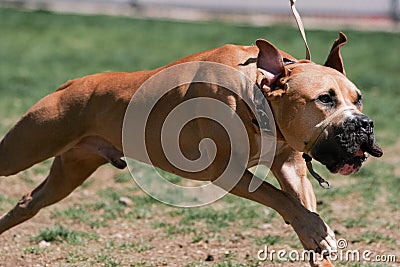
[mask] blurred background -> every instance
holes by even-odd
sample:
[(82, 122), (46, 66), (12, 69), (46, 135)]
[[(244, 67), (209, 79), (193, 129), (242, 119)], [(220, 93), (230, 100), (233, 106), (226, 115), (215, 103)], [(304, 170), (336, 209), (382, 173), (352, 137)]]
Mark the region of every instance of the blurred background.
[[(259, 38), (267, 39), (283, 50), (299, 58), (304, 58), (305, 52), (304, 45), (291, 14), (289, 0), (83, 0), (0, 0), (0, 138), (4, 135), (32, 105), (68, 80), (99, 72), (153, 69), (185, 56), (229, 43), (251, 45)], [(277, 261), (259, 262), (256, 257), (258, 251), (267, 245), (275, 250), (301, 250), (302, 246), (294, 232), (274, 210), (256, 203), (229, 195), (211, 205), (190, 209), (180, 209), (163, 204), (149, 197), (135, 184), (127, 171), (120, 171), (110, 166), (103, 166), (69, 197), (52, 206), (42, 210), (35, 217), (0, 236), (0, 266), (113, 266), (258, 267), (262, 266), (285, 267), (309, 266), (306, 262)], [(314, 166), (322, 176), (330, 181), (332, 188), (324, 191), (310, 176), (318, 201), (318, 212), (336, 233), (336, 237), (347, 239), (350, 250), (369, 250), (375, 255), (396, 255), (395, 261), (378, 264), (367, 262), (337, 262), (336, 266), (355, 267), (385, 267), (400, 266), (400, 115), (400, 62), (399, 0), (298, 0), (297, 7), (302, 16), (314, 63), (323, 63), (339, 31), (344, 31), (350, 41), (341, 49), (347, 75), (363, 92), (364, 112), (374, 120), (377, 142), (384, 148), (384, 157), (377, 159), (370, 157), (358, 173), (348, 176), (332, 175), (316, 162)], [(44, 180), (48, 173), (52, 158), (9, 178), (0, 177), (0, 214), (10, 210), (25, 193), (29, 192)], [(275, 186), (280, 186), (270, 174), (266, 179)]]
[[(289, 0), (278, 1), (274, 0), (249, 0), (245, 1), (237, 0), (204, 0), (200, 1), (190, 0), (0, 0), (0, 5), (46, 10), (92, 14), (105, 14), (146, 17), (169, 18), (187, 20), (219, 20), (241, 22), (248, 24), (267, 25), (272, 23), (290, 21)], [(309, 27), (318, 28), (330, 28), (343, 26), (374, 30), (398, 30), (398, 22), (400, 18), (400, 0), (339, 0), (331, 1), (309, 0), (303, 0), (296, 3), (299, 9)]]

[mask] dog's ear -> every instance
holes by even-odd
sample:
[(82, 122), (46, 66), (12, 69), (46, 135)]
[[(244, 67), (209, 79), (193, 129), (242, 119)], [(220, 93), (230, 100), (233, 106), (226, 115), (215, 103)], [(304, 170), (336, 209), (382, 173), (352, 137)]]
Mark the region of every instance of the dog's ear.
[(282, 56), (277, 48), (273, 45), (267, 41), (263, 39), (257, 39), (256, 44), (259, 49), (259, 53), (257, 59), (257, 66), (258, 70), (257, 77), (257, 82), (260, 89), (269, 95), (272, 94), (271, 86), (285, 71), (283, 60)]
[(347, 43), (347, 39), (346, 35), (342, 32), (339, 33), (339, 38), (335, 41), (332, 47), (329, 55), (324, 65), (325, 66), (333, 68), (346, 75), (344, 67), (342, 58), (340, 52), (340, 47), (345, 44)]

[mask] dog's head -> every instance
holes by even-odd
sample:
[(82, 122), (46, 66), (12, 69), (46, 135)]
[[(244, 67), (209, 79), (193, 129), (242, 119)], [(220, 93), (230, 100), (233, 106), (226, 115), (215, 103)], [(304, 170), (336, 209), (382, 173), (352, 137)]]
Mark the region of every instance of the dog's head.
[(257, 62), (257, 83), (267, 98), (271, 106), (279, 134), (290, 146), (299, 151), (305, 152), (323, 164), (332, 172), (347, 175), (358, 171), (366, 157), (366, 153), (376, 157), (382, 156), (382, 149), (376, 145), (372, 120), (362, 112), (362, 97), (360, 91), (346, 76), (339, 48), (347, 41), (345, 34), (340, 33), (340, 37), (336, 40), (324, 65), (319, 65), (307, 60), (295, 61), (286, 58), (286, 54), (275, 47), (266, 40), (256, 40), (259, 51)]

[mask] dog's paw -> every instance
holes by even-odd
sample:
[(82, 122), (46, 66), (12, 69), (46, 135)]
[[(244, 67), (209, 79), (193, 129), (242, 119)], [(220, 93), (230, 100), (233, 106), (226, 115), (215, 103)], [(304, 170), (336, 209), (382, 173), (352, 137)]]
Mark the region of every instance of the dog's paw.
[(313, 212), (308, 211), (301, 214), (297, 214), (290, 222), (306, 250), (310, 250), (314, 251), (319, 254), (326, 255), (331, 253), (337, 251), (337, 245), (334, 232), (330, 228), (320, 217), (319, 215)]

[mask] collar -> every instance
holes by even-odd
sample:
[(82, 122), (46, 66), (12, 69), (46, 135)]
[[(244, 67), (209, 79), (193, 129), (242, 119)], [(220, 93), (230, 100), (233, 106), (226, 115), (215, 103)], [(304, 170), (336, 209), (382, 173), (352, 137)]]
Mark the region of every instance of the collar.
[[(265, 110), (267, 110), (267, 106), (270, 105), (261, 89), (257, 86), (254, 86), (253, 97), (252, 95), (251, 102), (254, 104), (256, 112), (256, 119), (252, 122), (259, 127), (261, 131), (265, 132), (271, 135), (273, 134), (272, 128), (270, 124), (270, 120)], [(297, 62), (284, 57), (283, 60), (285, 66), (293, 64)]]
[[(256, 119), (252, 122), (260, 128), (260, 130), (270, 135), (274, 135), (273, 134), (272, 128), (270, 124), (271, 120), (270, 119), (265, 111), (267, 108), (268, 102), (262, 91), (256, 86), (254, 86), (253, 96), (251, 100), (254, 105), (256, 113)], [(272, 120), (273, 122), (273, 117)]]

